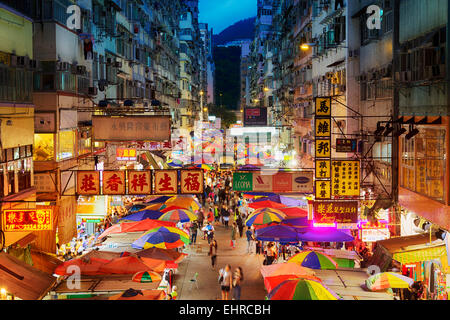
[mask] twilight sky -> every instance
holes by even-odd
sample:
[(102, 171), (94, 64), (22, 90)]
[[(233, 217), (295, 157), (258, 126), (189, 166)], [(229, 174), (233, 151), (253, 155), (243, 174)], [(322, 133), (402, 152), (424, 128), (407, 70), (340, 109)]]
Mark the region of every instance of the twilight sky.
[(199, 22), (208, 23), (210, 29), (213, 28), (214, 34), (218, 34), (224, 29), (238, 21), (255, 16), (256, 16), (257, 0), (199, 0)]

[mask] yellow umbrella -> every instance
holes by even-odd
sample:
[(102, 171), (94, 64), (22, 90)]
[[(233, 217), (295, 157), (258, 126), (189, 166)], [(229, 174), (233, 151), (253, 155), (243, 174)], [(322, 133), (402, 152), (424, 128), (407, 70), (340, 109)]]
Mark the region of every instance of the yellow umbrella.
[(175, 196), (170, 199), (168, 199), (165, 203), (166, 206), (176, 206), (188, 209), (191, 209), (195, 211), (200, 209), (201, 205), (191, 196)]

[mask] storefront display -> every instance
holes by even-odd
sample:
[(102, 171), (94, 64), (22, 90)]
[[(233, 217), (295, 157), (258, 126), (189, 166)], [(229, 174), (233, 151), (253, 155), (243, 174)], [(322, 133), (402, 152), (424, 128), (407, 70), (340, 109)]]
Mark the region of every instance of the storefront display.
[(34, 146), (33, 161), (50, 161), (54, 160), (55, 155), (54, 144), (54, 134), (34, 134)]
[(75, 153), (76, 139), (76, 135), (75, 131), (71, 130), (67, 131), (60, 131), (58, 135), (58, 147), (57, 160), (61, 160), (68, 159), (73, 157)]

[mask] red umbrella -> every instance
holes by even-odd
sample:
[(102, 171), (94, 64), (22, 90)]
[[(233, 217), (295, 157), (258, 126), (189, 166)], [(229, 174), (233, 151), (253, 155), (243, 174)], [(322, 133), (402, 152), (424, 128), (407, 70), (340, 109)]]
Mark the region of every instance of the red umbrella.
[(165, 213), (169, 211), (180, 209), (187, 209), (182, 207), (176, 206), (170, 206), (166, 208), (159, 210), (164, 213)]
[(286, 206), (282, 204), (268, 200), (266, 201), (255, 202), (248, 205), (249, 207), (254, 209), (263, 208), (272, 208), (277, 209), (282, 208), (286, 208)]
[(288, 207), (286, 208), (280, 208), (279, 210), (286, 214), (287, 216), (286, 220), (287, 219), (294, 218), (300, 218), (307, 217), (308, 215), (308, 211), (304, 209), (302, 209), (298, 207)]
[(118, 258), (111, 261), (105, 264), (101, 267), (99, 271), (104, 274), (134, 274), (141, 271), (155, 271), (159, 272), (163, 270), (165, 265), (163, 261), (151, 259), (143, 259), (133, 256), (128, 256), (126, 257)]

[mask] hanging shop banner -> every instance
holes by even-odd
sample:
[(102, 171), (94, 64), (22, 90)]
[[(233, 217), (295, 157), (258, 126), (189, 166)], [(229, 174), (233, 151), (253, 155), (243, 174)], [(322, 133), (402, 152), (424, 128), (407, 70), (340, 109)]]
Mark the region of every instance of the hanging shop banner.
[(336, 152), (343, 153), (350, 153), (357, 152), (357, 139), (343, 139), (340, 138), (336, 139)]
[(2, 229), (5, 231), (44, 231), (53, 230), (53, 213), (52, 209), (36, 209), (32, 210), (3, 210)]
[(100, 193), (100, 176), (99, 171), (77, 171), (77, 194), (80, 195), (99, 195)]
[(155, 170), (154, 177), (155, 181), (155, 185), (154, 194), (174, 194), (178, 193), (178, 171), (174, 170)]
[(233, 190), (236, 191), (242, 191), (240, 192), (247, 191), (253, 191), (253, 177), (252, 173), (240, 173), (236, 172), (234, 173), (233, 174)]
[(203, 171), (204, 170), (181, 170), (180, 172), (181, 184), (181, 193), (184, 194), (199, 194), (203, 193), (204, 180)]
[(361, 240), (364, 242), (374, 242), (389, 239), (390, 237), (390, 232), (387, 223), (378, 223), (377, 225), (373, 225), (369, 223), (366, 223), (361, 225)]
[(330, 158), (331, 156), (331, 139), (318, 140), (318, 138), (315, 142), (315, 157), (318, 158)]
[(332, 100), (331, 102), (331, 97), (319, 97), (315, 99), (315, 116), (318, 117), (331, 117), (331, 106)]
[(328, 119), (316, 118), (315, 121), (315, 136), (317, 137), (326, 138), (330, 138), (331, 136), (331, 120), (329, 117)]
[(106, 195), (121, 195), (126, 193), (125, 190), (125, 171), (103, 171), (102, 176), (103, 174), (103, 194)]
[(358, 219), (358, 201), (350, 201), (342, 202), (344, 201), (328, 202), (320, 202), (316, 201), (314, 204), (314, 223), (321, 224), (332, 224), (336, 223), (345, 224), (353, 224), (357, 223)]
[(272, 183), (273, 185), (273, 191), (276, 192), (288, 192), (292, 191), (292, 177), (291, 173), (277, 173), (272, 177), (273, 181)]
[(322, 200), (331, 199), (331, 181), (327, 180), (324, 181), (316, 180), (315, 185), (315, 199), (319, 199)]
[(331, 177), (331, 160), (325, 159), (323, 160), (316, 160), (315, 165), (315, 175), (316, 179), (330, 179)]
[(312, 194), (314, 191), (314, 177), (313, 179), (314, 174), (313, 171), (303, 171), (301, 172), (291, 173), (292, 179), (292, 192), (299, 193), (308, 194)]
[(151, 172), (149, 171), (128, 171), (128, 194), (139, 195), (146, 195), (151, 194)]
[(136, 149), (124, 148), (117, 148), (116, 151), (116, 160), (119, 161), (136, 161), (137, 159), (136, 153)]
[(348, 161), (332, 160), (332, 192), (333, 196), (360, 196), (360, 161)]
[(125, 116), (121, 117), (101, 116), (92, 116), (93, 138), (96, 141), (171, 141), (171, 116)]
[(274, 175), (270, 174), (252, 173), (253, 178), (252, 179), (253, 186), (252, 191), (259, 192), (265, 192), (269, 190), (273, 190), (273, 176)]

